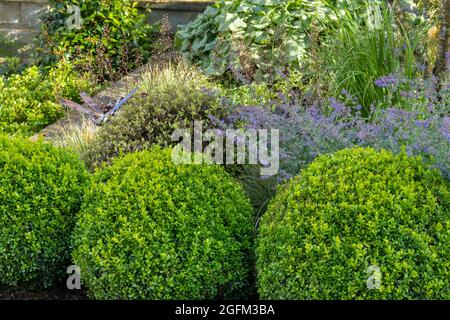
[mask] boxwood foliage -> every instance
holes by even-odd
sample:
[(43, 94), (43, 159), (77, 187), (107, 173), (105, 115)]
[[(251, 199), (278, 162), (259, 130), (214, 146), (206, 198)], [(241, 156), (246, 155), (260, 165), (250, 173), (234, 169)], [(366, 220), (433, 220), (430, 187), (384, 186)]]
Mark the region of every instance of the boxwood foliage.
[(69, 239), (75, 223), (75, 214), (80, 209), (83, 190), (86, 185), (88, 178), (85, 167), (75, 155), (63, 149), (59, 149), (42, 142), (32, 142), (23, 138), (11, 138), (1, 134), (0, 139), (0, 285), (5, 287), (26, 285), (33, 287), (46, 287), (52, 285), (63, 276), (70, 261)]
[(95, 88), (88, 74), (80, 75), (75, 71), (70, 63), (62, 61), (47, 73), (35, 66), (28, 67), (23, 72), (12, 75), (7, 78), (0, 76), (0, 132), (11, 134), (31, 135), (39, 131), (48, 125), (52, 124), (64, 114), (63, 109), (57, 100), (62, 97), (77, 101), (79, 98), (79, 92), (85, 92), (92, 93)]
[(168, 65), (151, 69), (144, 73), (140, 82), (140, 90), (131, 101), (122, 107), (121, 111), (100, 129), (95, 140), (91, 145), (86, 157), (89, 164), (93, 167), (97, 167), (103, 162), (109, 162), (113, 158), (119, 155), (147, 149), (155, 144), (164, 147), (172, 145), (171, 136), (175, 129), (182, 128), (192, 128), (194, 121), (204, 121), (203, 128), (211, 128), (211, 116), (221, 119), (225, 111), (217, 97), (206, 88), (211, 88), (211, 84), (195, 69), (181, 63), (174, 65)]
[(171, 150), (155, 147), (148, 150), (127, 155), (114, 160), (113, 165), (95, 172), (94, 182), (87, 193), (74, 236), (74, 261), (81, 269), (82, 279), (88, 288), (91, 297), (98, 299), (210, 299), (217, 297), (236, 297), (247, 285), (250, 267), (253, 226), (252, 221), (252, 209), (240, 186), (219, 166), (176, 165), (171, 162)]
[[(320, 157), (282, 189), (270, 205), (261, 223), (257, 247), (258, 290), (262, 299), (449, 299), (450, 273), (450, 186), (437, 172), (426, 169), (419, 158), (409, 157), (405, 154), (394, 155), (386, 151), (377, 152), (373, 149), (355, 148)], [(380, 279), (379, 288), (376, 282), (376, 278)]]

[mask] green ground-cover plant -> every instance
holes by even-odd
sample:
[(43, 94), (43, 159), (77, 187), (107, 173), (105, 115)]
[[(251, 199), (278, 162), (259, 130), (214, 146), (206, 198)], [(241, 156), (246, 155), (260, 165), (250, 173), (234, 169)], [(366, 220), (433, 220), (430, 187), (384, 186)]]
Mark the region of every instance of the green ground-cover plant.
[(300, 0), (278, 1), (239, 0), (227, 1), (221, 0), (216, 2), (195, 20), (187, 25), (180, 27), (176, 35), (176, 43), (184, 57), (199, 64), (203, 71), (209, 75), (221, 76), (230, 71), (237, 80), (250, 81), (258, 80), (273, 81), (277, 75), (277, 71), (285, 71), (303, 66), (311, 40), (308, 34), (314, 29), (317, 33), (322, 32), (328, 22), (337, 19), (326, 1), (308, 1)]
[[(38, 51), (40, 63), (47, 64), (62, 58), (70, 60), (83, 70), (88, 70), (96, 74), (99, 81), (111, 80), (130, 71), (148, 59), (151, 48), (153, 30), (153, 26), (147, 23), (145, 15), (140, 12), (137, 1), (125, 0), (50, 0), (50, 9), (42, 17), (42, 29), (38, 41)], [(68, 29), (67, 22), (74, 13), (68, 13), (68, 6), (76, 6), (80, 7), (81, 21), (81, 27)]]
[(77, 225), (74, 238), (74, 261), (81, 268), (82, 278), (92, 297), (99, 299), (204, 299), (240, 297), (247, 289), (252, 257), (251, 253), (253, 230), (252, 209), (241, 187), (220, 166), (196, 165), (175, 165), (171, 159), (171, 149), (154, 148), (114, 160), (113, 165), (96, 172), (93, 183), (87, 191), (84, 204)]
[(59, 62), (56, 66), (46, 73), (36, 66), (27, 67), (22, 73), (14, 74), (7, 78), (0, 76), (0, 132), (29, 135), (37, 132), (41, 129), (54, 122), (63, 115), (63, 108), (58, 102), (58, 98), (62, 97), (77, 101), (79, 100), (79, 92), (84, 91), (90, 93), (95, 89), (89, 76), (81, 76), (75, 72), (69, 63), (63, 62)]
[[(369, 148), (345, 149), (331, 155), (321, 156), (280, 190), (270, 205), (260, 225), (257, 247), (258, 290), (262, 299), (450, 299), (450, 258), (450, 185), (437, 171), (428, 169), (420, 158), (408, 157), (406, 153), (395, 155), (383, 150), (379, 152)], [(378, 281), (370, 278), (379, 267)]]
[(83, 192), (88, 180), (86, 169), (77, 156), (66, 150), (57, 148), (41, 141), (33, 142), (26, 138), (14, 138), (0, 134), (0, 287), (20, 286), (45, 287), (51, 286), (61, 279), (70, 263), (70, 239), (72, 230), (75, 224), (75, 216), (81, 205)]

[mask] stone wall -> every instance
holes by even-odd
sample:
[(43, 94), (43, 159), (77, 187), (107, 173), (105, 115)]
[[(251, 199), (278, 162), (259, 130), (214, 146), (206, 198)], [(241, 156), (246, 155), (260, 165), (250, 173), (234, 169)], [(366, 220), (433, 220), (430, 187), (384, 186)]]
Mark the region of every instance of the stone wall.
[[(35, 33), (38, 28), (38, 14), (47, 7), (47, 0), (0, 0), (0, 32), (7, 35), (9, 38), (13, 38), (22, 43), (26, 43), (30, 42)], [(205, 9), (208, 4), (213, 1), (207, 0), (187, 0), (181, 1), (171, 0), (138, 0), (142, 5), (149, 4), (152, 9), (152, 13), (148, 17), (149, 22), (154, 22), (160, 20), (163, 15), (168, 14), (173, 30), (176, 30), (177, 24), (183, 24), (192, 20), (201, 12)]]
[(195, 19), (197, 15), (205, 10), (208, 5), (214, 2), (210, 0), (187, 0), (183, 1), (165, 0), (161, 0), (157, 1), (153, 0), (139, 0), (142, 4), (149, 3), (152, 10), (152, 12), (149, 16), (148, 20), (152, 23), (160, 20), (164, 15), (168, 15), (173, 31), (177, 30), (176, 29), (177, 25), (181, 24), (185, 24)]
[(38, 27), (38, 20), (37, 18), (40, 12), (46, 8), (46, 0), (0, 0), (0, 32), (4, 33), (10, 38), (16, 39), (20, 42), (26, 43), (30, 41)]

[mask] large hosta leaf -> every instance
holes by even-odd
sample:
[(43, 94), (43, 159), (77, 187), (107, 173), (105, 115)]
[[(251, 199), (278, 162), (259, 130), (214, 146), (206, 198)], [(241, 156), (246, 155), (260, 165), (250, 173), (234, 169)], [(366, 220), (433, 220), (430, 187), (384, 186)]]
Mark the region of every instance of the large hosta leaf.
[(233, 21), (233, 22), (229, 24), (229, 27), (228, 27), (231, 32), (237, 32), (241, 31), (247, 27), (247, 25), (244, 20), (240, 19), (242, 18), (238, 18)]

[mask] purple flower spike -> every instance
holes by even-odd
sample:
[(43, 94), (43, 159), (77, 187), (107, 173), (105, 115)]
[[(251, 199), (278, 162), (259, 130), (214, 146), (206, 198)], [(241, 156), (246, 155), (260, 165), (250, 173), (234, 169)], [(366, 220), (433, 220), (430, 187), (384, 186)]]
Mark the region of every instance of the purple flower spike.
[(397, 85), (399, 81), (398, 78), (393, 75), (389, 75), (381, 77), (374, 82), (377, 87), (382, 88), (386, 88), (388, 87)]

